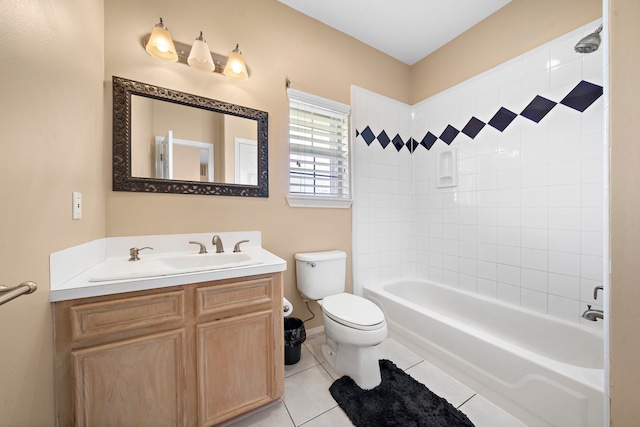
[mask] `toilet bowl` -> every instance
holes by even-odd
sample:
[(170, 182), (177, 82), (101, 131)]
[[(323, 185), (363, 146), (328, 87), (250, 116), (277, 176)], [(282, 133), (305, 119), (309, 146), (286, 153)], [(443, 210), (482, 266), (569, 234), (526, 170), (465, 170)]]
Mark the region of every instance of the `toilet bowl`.
[(382, 310), (372, 302), (364, 298), (344, 292), (346, 261), (346, 253), (339, 251), (296, 254), (296, 266), (297, 286), (304, 297), (318, 301), (322, 309), (326, 341), (322, 347), (322, 354), (337, 374), (350, 376), (362, 389), (372, 389), (381, 383), (379, 364), (378, 346), (387, 336), (387, 325)]

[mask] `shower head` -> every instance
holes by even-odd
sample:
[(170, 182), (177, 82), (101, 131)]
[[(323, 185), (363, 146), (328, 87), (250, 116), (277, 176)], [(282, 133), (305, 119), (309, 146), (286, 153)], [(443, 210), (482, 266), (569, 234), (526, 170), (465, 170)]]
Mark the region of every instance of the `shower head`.
[(584, 37), (575, 45), (574, 50), (579, 53), (590, 53), (594, 52), (598, 49), (601, 42), (601, 38), (599, 33), (601, 32), (603, 28), (602, 23), (596, 31)]

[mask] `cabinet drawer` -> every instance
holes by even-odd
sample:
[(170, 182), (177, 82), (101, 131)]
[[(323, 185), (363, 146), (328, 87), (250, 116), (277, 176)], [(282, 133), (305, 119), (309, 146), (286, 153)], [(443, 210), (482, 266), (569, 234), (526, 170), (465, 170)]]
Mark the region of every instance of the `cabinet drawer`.
[(201, 287), (196, 290), (196, 299), (197, 315), (200, 316), (240, 310), (247, 311), (254, 309), (259, 306), (267, 306), (272, 303), (273, 289), (273, 281), (271, 277), (266, 277), (220, 285)]
[(90, 338), (121, 331), (157, 325), (170, 322), (183, 321), (185, 317), (184, 290), (151, 295), (126, 298), (110, 301), (78, 305), (71, 308), (72, 338), (74, 340)]

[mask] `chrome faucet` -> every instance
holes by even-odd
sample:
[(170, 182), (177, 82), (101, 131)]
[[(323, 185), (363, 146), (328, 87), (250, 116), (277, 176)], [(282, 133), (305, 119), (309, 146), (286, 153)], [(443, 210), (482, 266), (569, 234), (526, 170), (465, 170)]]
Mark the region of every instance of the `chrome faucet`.
[(190, 244), (194, 244), (199, 245), (200, 249), (199, 250), (199, 254), (207, 254), (206, 246), (203, 243), (195, 241), (189, 241)]
[(592, 321), (596, 321), (599, 319), (603, 319), (603, 310), (595, 309), (591, 309), (591, 305), (587, 305), (588, 309), (582, 314), (582, 317), (588, 320)]
[(150, 249), (153, 250), (153, 248), (151, 247), (144, 247), (140, 248), (134, 247), (132, 248), (130, 248), (130, 256), (129, 261), (136, 261), (140, 260), (139, 255), (139, 251), (146, 249)]
[(236, 253), (241, 252), (240, 248), (240, 244), (249, 242), (249, 240), (241, 240), (235, 244), (233, 252)]
[(216, 253), (223, 253), (224, 251), (223, 244), (221, 238), (220, 239), (219, 235), (214, 235), (212, 240), (212, 244), (215, 245), (216, 249)]

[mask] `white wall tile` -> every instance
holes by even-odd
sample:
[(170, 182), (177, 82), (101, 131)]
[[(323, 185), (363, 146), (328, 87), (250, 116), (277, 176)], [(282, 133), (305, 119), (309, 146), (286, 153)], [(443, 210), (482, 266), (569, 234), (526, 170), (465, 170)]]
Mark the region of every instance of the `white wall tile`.
[(558, 252), (553, 252), (549, 251), (549, 262), (548, 271), (551, 273), (555, 273), (579, 277), (581, 269), (580, 264), (580, 255), (576, 253)]
[(554, 208), (552, 206), (549, 210), (549, 229), (564, 230), (580, 230), (580, 212), (581, 212), (580, 208)]
[(523, 228), (547, 229), (549, 226), (549, 210), (546, 208), (537, 208), (530, 207), (521, 210), (521, 225)]
[(497, 262), (501, 264), (512, 266), (521, 266), (520, 255), (521, 248), (512, 246), (498, 245), (497, 256)]
[[(458, 148), (458, 187), (438, 190), (435, 185), (436, 153), (449, 147), (439, 139), (429, 152), (422, 147), (412, 155), (405, 149), (398, 153), (391, 144), (385, 151), (376, 141), (368, 148), (361, 139), (354, 141), (354, 251), (356, 288), (363, 282), (409, 275), (436, 281), (576, 322), (580, 322), (580, 311), (603, 277), (604, 188), (605, 184), (604, 101), (603, 96), (582, 113), (558, 103), (538, 124), (519, 115), (503, 132), (486, 125), (473, 140), (461, 133), (452, 144)], [(518, 114), (537, 94), (557, 103), (583, 79), (602, 85), (602, 51), (585, 57), (572, 52), (577, 35), (587, 31), (586, 27), (558, 38), (523, 55), (413, 106), (408, 106), (367, 91), (353, 91), (352, 122), (360, 129), (368, 125), (377, 134), (383, 130), (392, 138), (398, 133), (405, 139), (412, 135), (420, 139), (429, 131), (438, 137), (449, 123), (460, 130), (473, 115), (486, 123), (502, 106)], [(385, 250), (375, 244), (383, 239), (389, 242)]]
[(577, 57), (573, 56), (573, 59), (550, 69), (550, 87), (551, 89), (564, 87), (571, 84), (576, 85), (576, 75), (582, 76), (582, 62), (581, 57)]
[(546, 271), (536, 270), (525, 268), (521, 268), (521, 286), (524, 288), (544, 293), (546, 295), (548, 291), (548, 274)]
[(473, 275), (464, 274), (460, 274), (459, 277), (459, 288), (466, 291), (470, 292), (475, 293), (477, 288), (476, 285), (477, 278), (474, 273)]
[(581, 255), (581, 277), (584, 278), (599, 281), (603, 281), (603, 257), (601, 256)]
[(497, 269), (497, 282), (509, 284), (515, 286), (520, 286), (521, 282), (521, 278), (520, 274), (521, 268), (509, 265), (498, 264)]
[[(497, 242), (499, 245), (520, 247), (521, 242), (520, 227), (500, 227), (500, 225), (497, 229)], [(518, 251), (518, 257), (519, 255), (519, 249)]]
[(577, 230), (549, 230), (548, 234), (549, 242), (549, 250), (557, 252), (570, 252), (576, 254), (581, 253), (581, 233)]
[(521, 266), (525, 268), (543, 271), (548, 271), (548, 252), (545, 250), (532, 249), (526, 248), (521, 248)]
[(580, 243), (581, 241), (580, 253), (584, 255), (602, 256), (603, 240), (603, 232), (597, 232), (583, 231), (581, 235)]
[(559, 317), (574, 322), (579, 319), (580, 311), (580, 305), (579, 301), (554, 295), (549, 294), (548, 299), (548, 313), (554, 316)]
[(504, 283), (497, 283), (497, 296), (499, 300), (516, 305), (520, 305), (521, 299), (521, 288), (518, 286), (514, 286)]
[(522, 248), (545, 250), (548, 249), (548, 230), (545, 228), (521, 228), (521, 242)]
[(548, 287), (549, 293), (555, 295), (575, 300), (579, 300), (580, 296), (580, 279), (574, 276), (570, 276), (553, 273), (549, 273), (548, 279), (549, 281)]
[(549, 66), (550, 46), (543, 46), (523, 55), (522, 60), (522, 74), (525, 79), (528, 77), (539, 74), (548, 70)]
[(521, 288), (521, 305), (526, 308), (542, 313), (547, 313), (547, 296), (546, 292), (540, 292), (524, 288)]

